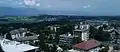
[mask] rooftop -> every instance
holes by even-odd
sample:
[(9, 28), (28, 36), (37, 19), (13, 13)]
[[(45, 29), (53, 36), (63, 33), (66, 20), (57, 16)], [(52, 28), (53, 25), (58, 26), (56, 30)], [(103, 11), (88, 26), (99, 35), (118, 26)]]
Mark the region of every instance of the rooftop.
[(38, 36), (26, 36), (25, 38), (24, 36), (22, 40), (37, 40), (38, 38)]
[(20, 44), (20, 42), (12, 41), (7, 39), (3, 39), (5, 40), (5, 44), (4, 42), (3, 44), (4, 41), (2, 40), (0, 40), (2, 49), (6, 52), (22, 52), (36, 49), (39, 47), (35, 47), (27, 44), (22, 44), (24, 43)]
[(72, 47), (85, 50), (88, 50), (96, 47), (100, 45), (100, 44), (101, 43), (96, 40), (90, 40), (80, 43), (77, 44)]
[(65, 34), (60, 35), (60, 37), (67, 37), (74, 38), (72, 37), (74, 36), (69, 33)]
[(115, 28), (111, 26), (109, 26), (103, 29), (108, 30)]
[(14, 35), (20, 33), (27, 32), (27, 29), (25, 28), (19, 28), (21, 29), (17, 29), (10, 31), (10, 34)]
[(73, 30), (76, 31), (86, 31), (88, 29), (75, 29), (77, 30)]

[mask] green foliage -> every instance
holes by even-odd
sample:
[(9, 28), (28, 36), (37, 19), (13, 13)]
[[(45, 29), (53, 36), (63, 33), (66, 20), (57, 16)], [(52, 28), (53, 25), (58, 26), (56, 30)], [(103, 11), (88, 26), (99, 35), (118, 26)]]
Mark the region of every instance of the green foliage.
[(96, 36), (96, 39), (100, 41), (107, 41), (111, 40), (111, 38), (109, 32), (105, 32), (103, 31), (103, 27), (100, 27)]
[(98, 52), (108, 52), (109, 48), (109, 46), (104, 46), (106, 47)]
[(43, 32), (42, 35), (41, 33), (39, 37), (38, 37), (40, 41), (39, 43), (40, 45), (41, 50), (44, 50), (45, 46), (45, 41), (44, 37), (45, 39), (45, 34)]
[(81, 42), (79, 37), (74, 37), (73, 40), (73, 44), (76, 44)]
[(60, 43), (59, 42), (59, 35), (60, 34), (56, 33), (55, 40), (56, 44)]
[(104, 28), (108, 27), (108, 26), (104, 24), (103, 27)]
[(100, 27), (98, 30), (93, 27), (90, 27), (90, 37), (100, 41), (109, 41), (111, 38), (109, 32), (105, 32), (103, 31), (103, 27)]
[(48, 45), (45, 45), (44, 52), (49, 52), (50, 51)]
[(97, 33), (99, 31), (92, 26), (90, 26), (90, 31), (89, 29), (90, 34), (90, 38), (94, 38), (94, 37)]

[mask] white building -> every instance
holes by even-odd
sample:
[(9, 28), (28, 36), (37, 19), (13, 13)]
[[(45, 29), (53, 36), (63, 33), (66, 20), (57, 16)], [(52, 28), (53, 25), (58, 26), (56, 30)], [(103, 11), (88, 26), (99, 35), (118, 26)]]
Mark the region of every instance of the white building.
[(89, 25), (87, 24), (79, 24), (81, 25), (77, 25), (76, 24), (75, 29), (73, 32), (74, 36), (76, 37), (80, 37), (82, 41), (87, 41), (89, 38)]
[(59, 26), (55, 25), (53, 26), (48, 26), (48, 28), (51, 28), (49, 29), (55, 32), (57, 32), (57, 29), (60, 28)]
[(13, 41), (6, 39), (0, 39), (1, 48), (6, 52), (22, 52), (31, 51), (36, 52), (39, 47), (32, 46), (27, 44), (24, 44), (19, 42)]

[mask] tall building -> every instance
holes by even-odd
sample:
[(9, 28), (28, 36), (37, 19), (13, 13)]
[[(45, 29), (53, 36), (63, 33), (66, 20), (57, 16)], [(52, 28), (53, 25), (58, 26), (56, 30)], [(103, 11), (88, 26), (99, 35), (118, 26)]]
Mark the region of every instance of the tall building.
[(81, 38), (81, 41), (87, 41), (89, 38), (89, 25), (88, 24), (84, 24), (80, 23), (80, 24), (75, 26), (75, 30), (73, 32), (74, 36), (77, 37)]

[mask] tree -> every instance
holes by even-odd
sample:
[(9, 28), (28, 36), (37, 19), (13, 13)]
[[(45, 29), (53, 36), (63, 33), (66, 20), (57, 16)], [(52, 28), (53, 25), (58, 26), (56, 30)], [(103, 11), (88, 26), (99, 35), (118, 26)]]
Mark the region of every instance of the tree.
[(48, 45), (45, 45), (44, 52), (50, 52)]
[(98, 32), (99, 31), (92, 26), (90, 26), (90, 31), (89, 29), (90, 34), (90, 38), (94, 38), (95, 36)]
[(109, 48), (109, 46), (104, 46), (106, 47), (98, 52), (108, 52)]
[(9, 32), (6, 37), (6, 39), (12, 40), (11, 34)]
[(45, 39), (45, 34), (43, 32), (42, 35), (41, 33), (39, 37), (38, 37), (40, 41), (39, 43), (40, 45), (41, 50), (44, 50), (45, 46), (45, 41), (44, 37)]
[(4, 34), (9, 32), (9, 29), (6, 27), (2, 27), (0, 30), (0, 32)]
[(103, 27), (104, 28), (106, 28), (108, 26), (104, 24)]
[(54, 43), (53, 46), (53, 51), (51, 52), (55, 52), (57, 49), (57, 47)]
[(76, 44), (81, 42), (79, 37), (74, 37), (73, 40), (73, 44)]
[(56, 45), (57, 44), (59, 43), (59, 33), (56, 33), (55, 38)]
[(103, 27), (100, 27), (97, 34), (96, 34), (94, 38), (97, 40), (102, 41), (107, 41), (111, 40), (111, 36), (110, 36), (109, 32), (105, 32), (103, 31)]
[(98, 30), (91, 26), (90, 29), (90, 38), (93, 38), (100, 41), (108, 41), (112, 39), (110, 39), (111, 37), (109, 33), (110, 32), (105, 32), (103, 31), (103, 27), (100, 27)]

